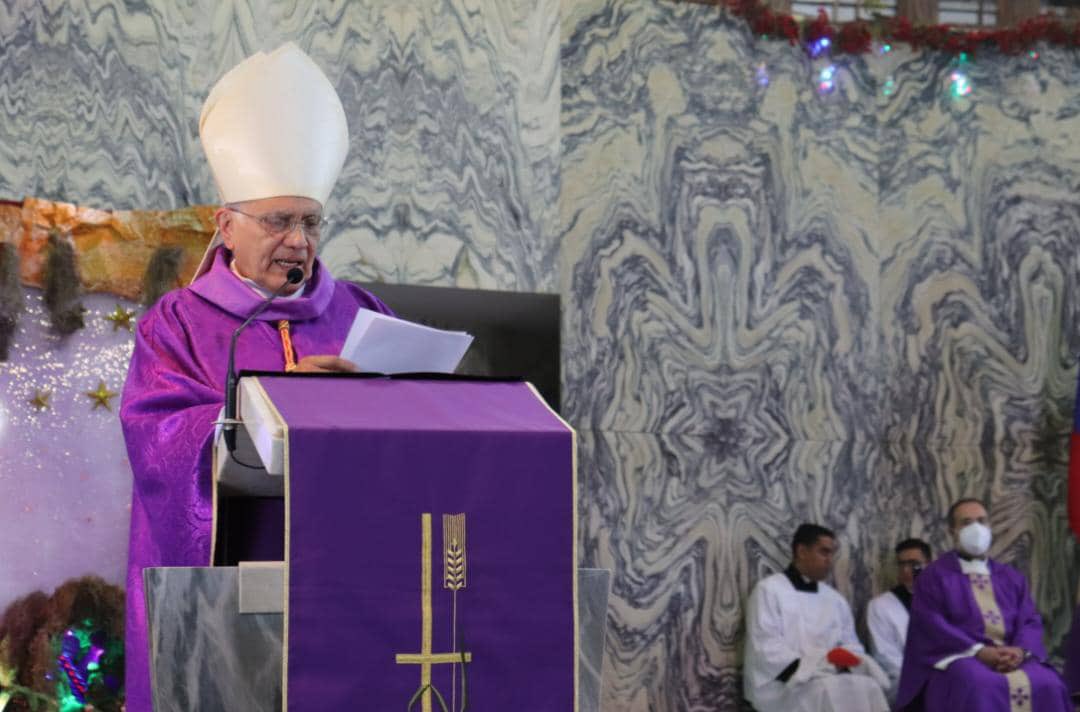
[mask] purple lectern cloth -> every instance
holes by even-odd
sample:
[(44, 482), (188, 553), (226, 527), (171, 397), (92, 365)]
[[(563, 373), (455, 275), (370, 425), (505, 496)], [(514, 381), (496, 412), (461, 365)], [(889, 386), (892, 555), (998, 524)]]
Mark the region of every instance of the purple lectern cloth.
[[(948, 710), (952, 712), (1009, 712), (1008, 682), (1004, 675), (990, 670), (973, 657), (955, 661), (945, 671), (935, 670), (935, 663), (950, 656), (967, 652), (975, 643), (994, 644), (986, 635), (982, 615), (974, 596), (969, 578), (962, 572), (957, 554), (951, 551), (935, 561), (917, 576), (896, 704), (897, 710)], [(1012, 567), (990, 560), (989, 565), (994, 596), (1005, 623), (1005, 645), (1020, 647), (1031, 652), (1034, 657), (1022, 666), (1031, 681), (1032, 709), (1042, 712), (1065, 712), (1071, 709), (1061, 678), (1046, 662), (1042, 623), (1031, 597), (1025, 577)]]
[[(212, 426), (222, 407), (229, 344), (232, 333), (263, 300), (228, 270), (228, 252), (219, 248), (211, 270), (188, 287), (168, 293), (139, 320), (135, 346), (123, 394), (120, 415), (134, 477), (127, 582), (126, 659), (127, 712), (150, 712), (151, 702), (142, 571), (145, 566), (209, 566), (212, 516), (210, 467)], [(238, 341), (236, 359), (237, 369), (283, 370), (283, 349), (273, 320), (289, 319), (296, 356), (339, 353), (358, 307), (390, 313), (380, 301), (355, 285), (335, 281), (318, 262), (301, 298), (279, 301), (244, 331)]]
[[(432, 653), (452, 652), (456, 638), (473, 657), (466, 672), (469, 710), (573, 710), (575, 664), (573, 434), (524, 383), (325, 378), (258, 378), (288, 425), (288, 503), (287, 709), (291, 712), (338, 710), (403, 710), (420, 685), (421, 665), (396, 663), (396, 653), (422, 653), (421, 514), (431, 514)], [(465, 587), (456, 596), (457, 635), (452, 632), (453, 594), (444, 587), (443, 515), (465, 514)], [(451, 707), (454, 695), (460, 710), (462, 684), (451, 680), (451, 664), (432, 665), (432, 683)]]

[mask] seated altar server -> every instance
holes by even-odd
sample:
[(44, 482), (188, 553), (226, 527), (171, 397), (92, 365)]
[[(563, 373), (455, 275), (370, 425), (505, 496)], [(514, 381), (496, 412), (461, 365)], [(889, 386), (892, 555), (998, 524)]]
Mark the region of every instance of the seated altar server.
[(900, 542), (895, 549), (897, 569), (897, 586), (877, 596), (870, 601), (867, 611), (867, 625), (870, 636), (872, 654), (890, 679), (889, 699), (894, 698), (901, 668), (915, 578), (930, 562), (931, 550), (928, 544), (920, 539), (912, 538)]
[(888, 686), (888, 678), (874, 660), (866, 654), (856, 635), (853, 618), (849, 604), (838, 592), (823, 581), (829, 573), (836, 548), (836, 537), (829, 529), (813, 524), (802, 524), (795, 533), (792, 545), (792, 564), (783, 572), (768, 576), (756, 585), (748, 602), (744, 678), (744, 694), (759, 712), (886, 712), (888, 707), (884, 691)]
[[(149, 712), (151, 705), (142, 570), (154, 566), (208, 566), (211, 562), (211, 441), (216, 417), (222, 409), (230, 340), (234, 331), (279, 288), (281, 295), (239, 337), (236, 350), (236, 369), (292, 371), (348, 371), (355, 367), (337, 357), (358, 309), (390, 312), (376, 297), (354, 285), (336, 281), (314, 256), (323, 226), (323, 209), (344, 163), (348, 145), (347, 119), (337, 94), (319, 67), (298, 47), (288, 43), (274, 52), (254, 54), (225, 75), (211, 91), (200, 114), (200, 137), (224, 204), (215, 214), (217, 231), (190, 286), (167, 294), (140, 320), (120, 414), (134, 476), (127, 583), (126, 682), (127, 712)], [(295, 268), (303, 272), (298, 285), (285, 278)]]
[(1064, 712), (1071, 709), (1062, 679), (1046, 660), (1041, 619), (1034, 605), (1025, 577), (1015, 569), (986, 557), (992, 540), (986, 507), (978, 499), (961, 499), (949, 508), (948, 519), (955, 548), (929, 565), (916, 580), (896, 708), (910, 711), (987, 712), (1027, 710), (1042, 712)]

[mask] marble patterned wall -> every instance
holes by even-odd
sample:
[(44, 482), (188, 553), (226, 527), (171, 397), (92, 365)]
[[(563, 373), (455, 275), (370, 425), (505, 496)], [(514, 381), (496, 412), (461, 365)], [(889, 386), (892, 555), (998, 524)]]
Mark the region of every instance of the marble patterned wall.
[[(245, 56), (294, 40), (322, 66), (344, 100), (352, 143), (342, 177), (326, 208), (332, 225), (319, 253), (336, 275), (352, 279), (551, 292), (557, 288), (559, 133), (559, 13), (557, 0), (434, 0), (411, 4), (390, 0), (356, 2), (232, 0), (151, 0), (147, 2), (0, 0), (0, 200), (35, 196), (103, 208), (160, 210), (218, 200), (198, 139), (197, 121), (203, 100), (216, 79)], [(89, 327), (62, 341), (49, 333), (37, 292), (30, 292), (11, 361), (0, 363), (0, 583), (0, 611), (17, 596), (39, 588), (50, 589), (69, 577), (93, 571), (116, 583), (123, 583), (130, 474), (115, 412), (91, 411), (85, 395), (102, 378), (111, 391), (121, 391), (132, 336), (113, 332), (103, 318), (117, 301), (103, 295), (87, 298)], [(38, 386), (53, 388), (53, 408), (39, 413), (29, 402)], [(93, 548), (74, 546), (76, 540), (94, 542)]]
[[(29, 196), (121, 208), (147, 207), (170, 208), (191, 202), (199, 191), (187, 169), (183, 136), (194, 119), (183, 110), (184, 66), (181, 51), (185, 25), (169, 12), (142, 5), (137, 9), (97, 2), (44, 3), (33, 0), (8, 0), (0, 4), (0, 191), (0, 197), (17, 200)], [(173, 3), (159, 3), (165, 9)]]
[[(938, 550), (948, 544), (941, 514), (955, 497), (974, 495), (990, 500), (996, 539), (992, 553), (1028, 573), (1053, 646), (1059, 644), (1069, 622), (1080, 567), (1065, 519), (1065, 463), (1076, 379), (1080, 217), (1080, 105), (1076, 53), (1045, 50), (1037, 58), (984, 56), (960, 68), (951, 58), (900, 51), (838, 60), (833, 90), (817, 88), (828, 59), (812, 61), (786, 43), (755, 41), (743, 24), (708, 6), (646, 0), (595, 0), (562, 4), (563, 103), (560, 290), (565, 300), (564, 412), (580, 432), (584, 565), (613, 568), (604, 709), (666, 711), (738, 708), (743, 605), (755, 581), (786, 566), (791, 532), (800, 521), (817, 521), (838, 530), (842, 544), (834, 581), (860, 614), (870, 596), (891, 585), (888, 563), (894, 542), (911, 535), (925, 536)], [(952, 92), (952, 73), (965, 71), (973, 91), (965, 97)]]

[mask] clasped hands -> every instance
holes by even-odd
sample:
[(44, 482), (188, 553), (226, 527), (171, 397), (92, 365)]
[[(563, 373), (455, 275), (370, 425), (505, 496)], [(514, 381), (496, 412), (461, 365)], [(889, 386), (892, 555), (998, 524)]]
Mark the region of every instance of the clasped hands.
[(984, 646), (974, 656), (991, 670), (1002, 673), (1009, 673), (1019, 668), (1026, 658), (1026, 654), (1024, 650), (1018, 647), (1010, 646)]

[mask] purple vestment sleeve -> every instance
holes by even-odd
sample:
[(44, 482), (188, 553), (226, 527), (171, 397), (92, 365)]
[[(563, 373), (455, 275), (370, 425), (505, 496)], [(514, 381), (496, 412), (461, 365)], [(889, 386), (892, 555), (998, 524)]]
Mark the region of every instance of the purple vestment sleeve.
[(1032, 598), (1026, 578), (1018, 575), (1011, 577), (1017, 602), (1016, 613), (1008, 627), (1011, 633), (1009, 644), (1029, 651), (1040, 660), (1045, 660), (1047, 656), (1043, 640), (1043, 624)]
[(975, 643), (985, 643), (981, 619), (971, 593), (967, 577), (961, 573), (955, 554), (950, 553), (944, 555), (924, 570), (915, 581), (914, 592), (896, 703), (898, 709), (902, 710), (919, 697), (935, 664), (946, 657), (967, 652)]
[(949, 597), (953, 590), (947, 589), (940, 575), (921, 575), (916, 579), (909, 626), (908, 641), (914, 640), (920, 657), (933, 663), (949, 656), (963, 653), (977, 643), (989, 643), (986, 639), (969, 628), (957, 626), (949, 611), (956, 608), (956, 602), (950, 602)]
[(133, 471), (138, 473), (133, 484), (127, 582), (127, 661), (126, 688), (128, 700), (149, 700), (148, 646), (145, 635), (145, 602), (143, 597), (142, 568), (167, 562), (171, 565), (194, 566), (209, 565), (210, 503), (210, 439), (214, 421), (223, 399), (190, 357), (185, 322), (174, 312), (174, 303), (152, 312), (141, 321), (123, 397), (121, 419)]
[[(134, 477), (127, 579), (126, 660), (126, 709), (130, 712), (149, 712), (151, 708), (149, 657), (141, 571), (148, 566), (209, 566), (212, 519), (211, 442), (215, 421), (223, 405), (225, 375), (231, 334), (263, 300), (230, 272), (225, 251), (219, 248), (211, 271), (187, 288), (168, 293), (140, 320), (119, 413)], [(391, 313), (383, 303), (356, 285), (334, 281), (317, 260), (313, 276), (301, 298), (278, 302), (245, 330), (237, 343), (236, 369), (283, 370), (284, 353), (272, 319), (289, 319), (296, 356), (339, 353), (358, 308)]]

